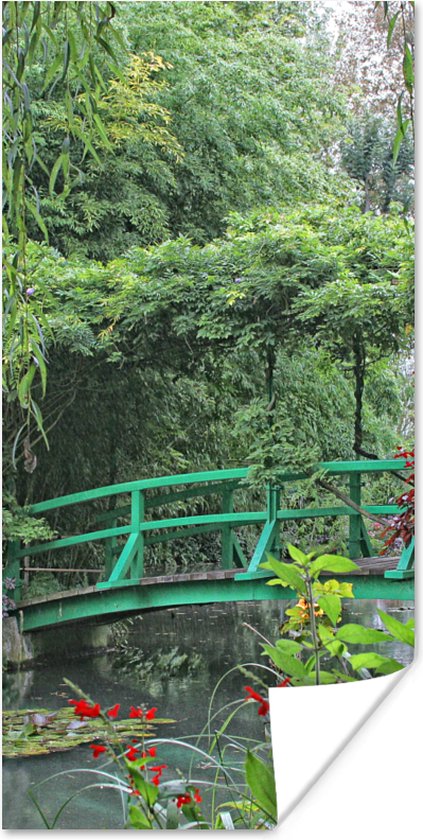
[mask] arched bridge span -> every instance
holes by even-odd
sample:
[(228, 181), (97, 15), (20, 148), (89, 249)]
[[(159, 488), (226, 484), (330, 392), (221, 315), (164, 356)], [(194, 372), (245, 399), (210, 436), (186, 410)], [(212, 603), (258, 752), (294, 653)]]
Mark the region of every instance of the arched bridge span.
[[(414, 596), (414, 541), (403, 550), (400, 557), (378, 557), (366, 528), (364, 512), (382, 516), (397, 514), (401, 509), (392, 504), (362, 504), (362, 480), (385, 473), (398, 473), (407, 469), (405, 459), (375, 461), (325, 462), (315, 466), (320, 475), (347, 479), (346, 504), (321, 507), (289, 506), (290, 489), (295, 482), (310, 482), (310, 474), (301, 471), (280, 473), (277, 485), (266, 486), (266, 505), (260, 510), (240, 510), (236, 497), (246, 486), (248, 468), (202, 472), (139, 480), (80, 492), (31, 505), (32, 516), (54, 511), (60, 523), (60, 510), (72, 505), (99, 505), (106, 501), (109, 507), (96, 513), (94, 529), (81, 534), (61, 537), (48, 542), (23, 546), (16, 542), (10, 545), (6, 574), (16, 579), (16, 605), (23, 631), (83, 620), (109, 620), (145, 610), (186, 604), (247, 600), (293, 599), (292, 590), (265, 585), (272, 573), (259, 568), (269, 552), (279, 556), (284, 550), (284, 522), (346, 516), (348, 523), (348, 555), (358, 563), (361, 571), (342, 578), (354, 582), (354, 597), (413, 600)], [(145, 553), (149, 546), (162, 542), (184, 539), (211, 532), (221, 532), (220, 554), (215, 565), (204, 571), (186, 571), (171, 575), (145, 574)], [(41, 568), (78, 575), (82, 568), (71, 568), (66, 559), (66, 549), (98, 542), (104, 546), (104, 563), (95, 572), (99, 578), (95, 584), (83, 587), (72, 586), (67, 590), (32, 599), (25, 598), (24, 585), (28, 576)], [(180, 505), (212, 496), (217, 503), (215, 512), (180, 514)], [(247, 526), (255, 529), (257, 540), (251, 556), (246, 556), (237, 532)], [(47, 554), (51, 565), (39, 567), (37, 557)], [(55, 560), (57, 551), (65, 558), (59, 566)]]

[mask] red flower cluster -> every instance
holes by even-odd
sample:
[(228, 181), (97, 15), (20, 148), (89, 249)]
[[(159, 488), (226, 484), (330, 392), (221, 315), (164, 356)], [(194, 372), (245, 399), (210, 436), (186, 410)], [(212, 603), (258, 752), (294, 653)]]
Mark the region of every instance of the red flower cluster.
[[(139, 748), (129, 745), (126, 750), (124, 754), (128, 761), (136, 761), (139, 755)], [(157, 747), (151, 747), (141, 753), (141, 758), (145, 759), (149, 757), (156, 758), (157, 751)]]
[[(101, 708), (99, 703), (91, 704), (84, 699), (78, 700), (71, 699), (67, 702), (75, 707), (74, 709), (74, 713), (79, 716), (82, 721), (84, 717), (89, 718), (95, 718), (101, 716)], [(139, 707), (130, 706), (129, 718), (137, 718), (142, 719), (145, 714), (145, 719), (149, 721), (154, 720), (158, 710), (157, 707), (152, 707), (144, 713), (143, 709)], [(111, 719), (116, 719), (122, 704), (118, 703), (106, 711), (106, 715)]]
[(146, 720), (152, 720), (156, 717), (157, 707), (153, 707), (144, 713), (143, 708), (139, 707), (130, 706), (129, 718), (137, 718), (141, 719), (145, 715)]
[(166, 764), (162, 764), (162, 765), (151, 767), (151, 771), (155, 773), (155, 776), (150, 780), (153, 784), (158, 786), (160, 784), (160, 780), (162, 773), (163, 769), (167, 769), (167, 765)]
[(120, 704), (117, 703), (110, 709), (106, 712), (107, 716), (111, 719), (116, 719), (118, 713), (120, 708)]
[(246, 700), (252, 699), (259, 703), (258, 714), (260, 716), (264, 716), (268, 714), (270, 707), (268, 701), (259, 694), (250, 686), (245, 686), (244, 688), (248, 695), (245, 699)]
[[(78, 700), (70, 699), (69, 704), (74, 706), (74, 713), (81, 718), (81, 722), (85, 718), (97, 718), (102, 714), (100, 703), (93, 704), (84, 699)], [(154, 746), (142, 751), (141, 756), (139, 747), (133, 745), (139, 742), (135, 738), (132, 745), (128, 745), (125, 750), (124, 755), (127, 761), (134, 762), (140, 759), (155, 758), (157, 754), (157, 748)], [(157, 707), (152, 707), (145, 712), (141, 707), (130, 706), (129, 718), (136, 719), (140, 719), (144, 718), (149, 721), (154, 720), (158, 710)], [(149, 767), (151, 771), (154, 775), (151, 781), (154, 785), (159, 785), (163, 770), (167, 768), (166, 764)], [(107, 752), (107, 747), (96, 743), (89, 745), (94, 759), (95, 759)], [(118, 702), (104, 713), (111, 719), (116, 719), (121, 706)], [(131, 795), (140, 795), (138, 790), (132, 787)], [(145, 767), (145, 763), (140, 762), (139, 767), (141, 769)], [(134, 780), (129, 776), (132, 785)]]
[(104, 745), (91, 744), (89, 748), (93, 750), (93, 758), (95, 759), (99, 757), (99, 756), (107, 751), (107, 749)]
[(82, 721), (84, 717), (91, 718), (95, 718), (100, 716), (101, 712), (101, 708), (98, 703), (94, 704), (90, 704), (85, 700), (76, 700), (70, 699), (68, 704), (74, 705), (74, 713), (79, 716)]
[(406, 468), (411, 468), (412, 471), (405, 480), (405, 483), (411, 485), (410, 489), (395, 499), (395, 504), (404, 509), (402, 512), (392, 517), (389, 525), (381, 532), (380, 536), (384, 541), (384, 546), (380, 554), (385, 554), (391, 547), (395, 546), (397, 540), (401, 540), (406, 548), (409, 545), (414, 534), (415, 526), (415, 491), (414, 487), (415, 475), (414, 471), (415, 461), (415, 455), (414, 450), (407, 451), (397, 446), (397, 454), (393, 457), (402, 459), (406, 457)]
[(185, 794), (178, 796), (176, 804), (179, 809), (184, 805), (192, 804), (190, 803), (194, 802), (198, 803), (202, 802), (202, 798), (199, 792), (199, 788), (196, 788), (192, 798), (189, 794)]
[(157, 751), (156, 747), (151, 747), (142, 753), (142, 757), (144, 758), (151, 757), (156, 757)]
[(139, 750), (133, 746), (129, 746), (125, 752), (125, 755), (128, 761), (136, 761), (137, 758), (139, 754)]
[(143, 710), (139, 707), (130, 706), (129, 718), (140, 718), (140, 720), (143, 716)]

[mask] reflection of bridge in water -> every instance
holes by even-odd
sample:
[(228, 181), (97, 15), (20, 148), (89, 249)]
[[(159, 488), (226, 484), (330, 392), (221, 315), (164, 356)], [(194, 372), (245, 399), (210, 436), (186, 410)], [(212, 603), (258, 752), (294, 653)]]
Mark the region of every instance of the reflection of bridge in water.
[[(348, 498), (352, 502), (341, 506), (300, 508), (281, 508), (281, 491), (294, 482), (310, 481), (310, 474), (289, 472), (279, 475), (279, 485), (267, 487), (267, 509), (259, 511), (235, 511), (234, 495), (245, 488), (248, 469), (223, 470), (180, 475), (136, 481), (85, 491), (32, 505), (30, 511), (33, 516), (69, 506), (94, 503), (102, 499), (123, 499), (124, 503), (102, 512), (94, 518), (98, 528), (87, 533), (29, 546), (11, 543), (6, 575), (17, 580), (15, 597), (23, 631), (27, 631), (85, 619), (105, 621), (146, 610), (179, 605), (251, 600), (290, 600), (296, 597), (291, 589), (266, 585), (274, 573), (259, 568), (269, 552), (279, 557), (283, 551), (283, 522), (326, 517), (349, 517), (348, 555), (359, 565), (359, 570), (342, 576), (342, 580), (352, 582), (355, 598), (414, 600), (414, 541), (397, 557), (377, 556), (366, 528), (362, 511), (378, 516), (390, 516), (402, 510), (394, 504), (369, 505), (361, 503), (362, 476), (405, 470), (405, 460), (396, 459), (383, 461), (330, 462), (319, 464), (317, 468), (328, 476), (347, 477), (349, 482)], [(40, 569), (79, 574), (81, 569), (72, 569), (65, 561), (62, 565), (34, 566), (33, 557), (96, 541), (104, 541), (104, 568), (84, 571), (100, 574), (102, 579), (94, 585), (62, 591), (36, 598), (22, 600), (22, 584), (25, 576)], [(187, 538), (211, 532), (221, 532), (219, 567), (208, 571), (146, 577), (144, 570), (145, 548), (154, 544)], [(173, 505), (177, 508), (195, 498), (204, 498), (217, 495), (219, 510), (215, 513), (182, 515), (162, 515), (162, 509)], [(261, 532), (251, 558), (245, 557), (236, 530), (250, 526), (261, 526)], [(156, 508), (160, 510), (160, 518), (149, 513)]]

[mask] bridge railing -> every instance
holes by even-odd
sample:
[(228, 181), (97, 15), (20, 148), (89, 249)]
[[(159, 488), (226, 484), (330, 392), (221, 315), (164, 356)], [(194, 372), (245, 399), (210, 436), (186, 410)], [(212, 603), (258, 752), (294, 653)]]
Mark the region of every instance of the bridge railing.
[[(76, 493), (31, 505), (31, 515), (42, 514), (70, 506), (130, 495), (130, 504), (117, 505), (97, 516), (100, 529), (28, 546), (15, 542), (10, 544), (7, 574), (16, 579), (16, 600), (20, 601), (23, 558), (103, 540), (106, 546), (104, 580), (97, 582), (98, 589), (137, 583), (144, 574), (144, 553), (147, 545), (217, 531), (222, 535), (220, 564), (223, 569), (238, 568), (243, 579), (250, 579), (265, 574), (259, 568), (267, 553), (280, 549), (279, 536), (281, 523), (285, 521), (345, 516), (349, 519), (349, 554), (353, 559), (362, 556), (372, 556), (373, 549), (361, 511), (376, 515), (392, 515), (400, 512), (400, 508), (393, 504), (361, 505), (362, 475), (407, 470), (405, 459), (322, 463), (315, 468), (323, 476), (347, 476), (349, 480), (349, 497), (353, 503), (319, 508), (280, 508), (281, 492), (285, 485), (302, 480), (310, 480), (310, 472), (283, 472), (278, 477), (278, 485), (267, 486), (267, 509), (258, 511), (234, 511), (234, 492), (244, 486), (248, 475), (248, 468), (191, 473), (129, 482)], [(194, 514), (147, 519), (145, 514), (155, 508), (211, 494), (220, 495), (220, 511), (216, 513)], [(245, 556), (234, 529), (248, 525), (263, 525), (262, 530), (250, 562)], [(398, 568), (385, 575), (403, 579), (413, 575), (414, 547), (410, 545), (402, 554)], [(117, 544), (118, 537), (127, 538), (121, 551)], [(118, 519), (128, 519), (125, 524), (117, 525)]]

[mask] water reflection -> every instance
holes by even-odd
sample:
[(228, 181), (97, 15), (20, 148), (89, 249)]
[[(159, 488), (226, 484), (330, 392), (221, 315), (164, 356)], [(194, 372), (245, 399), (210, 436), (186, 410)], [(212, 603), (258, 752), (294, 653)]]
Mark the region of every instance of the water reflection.
[[(260, 639), (244, 623), (250, 624), (271, 641), (276, 639), (283, 616), (282, 604), (273, 601), (220, 605), (190, 606), (158, 611), (140, 616), (130, 622), (126, 641), (121, 640), (119, 650), (102, 655), (68, 662), (54, 661), (30, 671), (4, 676), (4, 708), (43, 707), (53, 710), (65, 705), (69, 692), (62, 679), (66, 676), (108, 709), (117, 701), (125, 708), (142, 703), (159, 706), (160, 713), (175, 719), (176, 723), (166, 729), (166, 736), (198, 734), (206, 722), (208, 704), (215, 685), (225, 672), (238, 663), (264, 661), (261, 657)], [(81, 779), (75, 771), (80, 767), (95, 769), (95, 763), (87, 754), (86, 746), (68, 752), (35, 758), (7, 759), (4, 764), (3, 783), (4, 792), (3, 827), (10, 829), (42, 829), (44, 824), (26, 794), (30, 784), (62, 771), (74, 771), (71, 779), (62, 777), (43, 787), (43, 803), (52, 814), (66, 793), (81, 786)], [(65, 809), (58, 825), (62, 829), (115, 829), (121, 826), (118, 794), (107, 790), (79, 796)], [(383, 627), (375, 608), (389, 612), (405, 623), (415, 613), (408, 603), (351, 600), (345, 602), (343, 619), (376, 628)], [(170, 668), (165, 674), (143, 667), (143, 661), (157, 662), (157, 656), (173, 650), (188, 663), (195, 659), (196, 666), (174, 674)], [(242, 696), (246, 677), (234, 670), (221, 684), (213, 710)], [(246, 708), (238, 719), (237, 730), (259, 739), (262, 734), (262, 722)], [(406, 664), (411, 660), (410, 650), (398, 642), (378, 646), (381, 652)], [(187, 756), (167, 755), (168, 762), (185, 770)], [(128, 668), (129, 654), (134, 667)], [(355, 646), (354, 652), (367, 649)]]

